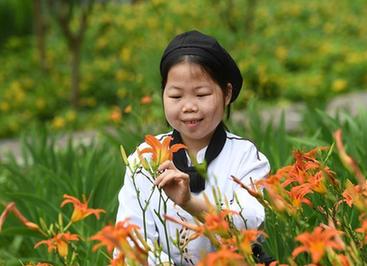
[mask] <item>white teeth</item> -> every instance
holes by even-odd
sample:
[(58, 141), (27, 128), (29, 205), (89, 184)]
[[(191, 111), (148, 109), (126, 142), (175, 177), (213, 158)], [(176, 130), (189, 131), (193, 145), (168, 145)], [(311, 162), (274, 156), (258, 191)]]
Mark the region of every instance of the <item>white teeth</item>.
[(193, 125), (197, 124), (202, 120), (187, 120), (183, 122), (186, 124)]

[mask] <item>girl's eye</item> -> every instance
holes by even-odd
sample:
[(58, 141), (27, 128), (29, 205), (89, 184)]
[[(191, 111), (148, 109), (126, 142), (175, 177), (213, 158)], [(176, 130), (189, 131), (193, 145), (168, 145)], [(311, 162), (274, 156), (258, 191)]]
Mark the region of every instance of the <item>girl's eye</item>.
[(209, 94), (198, 94), (197, 97), (205, 97), (211, 95)]
[(182, 97), (179, 95), (171, 95), (173, 96), (169, 96), (169, 98), (178, 99)]

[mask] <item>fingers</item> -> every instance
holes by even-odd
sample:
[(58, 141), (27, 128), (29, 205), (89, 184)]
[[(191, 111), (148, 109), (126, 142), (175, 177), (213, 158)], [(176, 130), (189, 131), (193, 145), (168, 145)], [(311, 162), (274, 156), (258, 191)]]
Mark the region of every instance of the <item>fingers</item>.
[(160, 174), (164, 172), (165, 170), (170, 169), (177, 169), (172, 161), (168, 160), (164, 161), (158, 168), (158, 173)]
[(155, 178), (154, 184), (161, 188), (167, 184), (171, 183), (172, 182), (179, 182), (183, 181), (184, 182), (188, 182), (189, 178), (187, 174), (180, 171), (175, 167), (172, 161), (166, 161), (160, 165), (158, 169), (158, 171), (159, 175)]
[(161, 176), (160, 174), (160, 178), (155, 180), (156, 185), (160, 188), (164, 187), (164, 186), (173, 182), (181, 182), (179, 181), (186, 179), (182, 175), (176, 172), (170, 170), (166, 170)]
[(161, 188), (167, 184), (168, 184), (172, 182), (182, 182), (180, 181), (188, 182), (188, 178), (189, 179), (188, 175), (184, 173), (177, 170), (173, 170), (169, 169), (165, 171), (156, 178), (154, 182), (159, 188)]
[(170, 169), (177, 170), (177, 169), (173, 163), (173, 162), (168, 160), (164, 162), (158, 167), (157, 171), (158, 177), (157, 176), (156, 180), (159, 179), (159, 178), (165, 171)]

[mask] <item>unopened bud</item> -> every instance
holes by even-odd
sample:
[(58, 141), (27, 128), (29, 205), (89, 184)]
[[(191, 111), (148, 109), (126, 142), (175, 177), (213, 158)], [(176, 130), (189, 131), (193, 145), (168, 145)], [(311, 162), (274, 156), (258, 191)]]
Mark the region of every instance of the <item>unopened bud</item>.
[(37, 231), (40, 229), (38, 225), (34, 223), (30, 222), (26, 222), (25, 225), (25, 226), (32, 230)]

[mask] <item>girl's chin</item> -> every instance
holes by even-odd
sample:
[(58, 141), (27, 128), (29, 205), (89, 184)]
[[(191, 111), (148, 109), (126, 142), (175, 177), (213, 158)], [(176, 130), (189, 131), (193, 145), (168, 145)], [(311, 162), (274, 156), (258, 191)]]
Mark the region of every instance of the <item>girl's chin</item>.
[(206, 130), (204, 133), (202, 130), (192, 131), (186, 130), (182, 130), (184, 131), (179, 131), (183, 139), (190, 140), (197, 142), (201, 142), (205, 143), (208, 142), (208, 134), (206, 134)]

